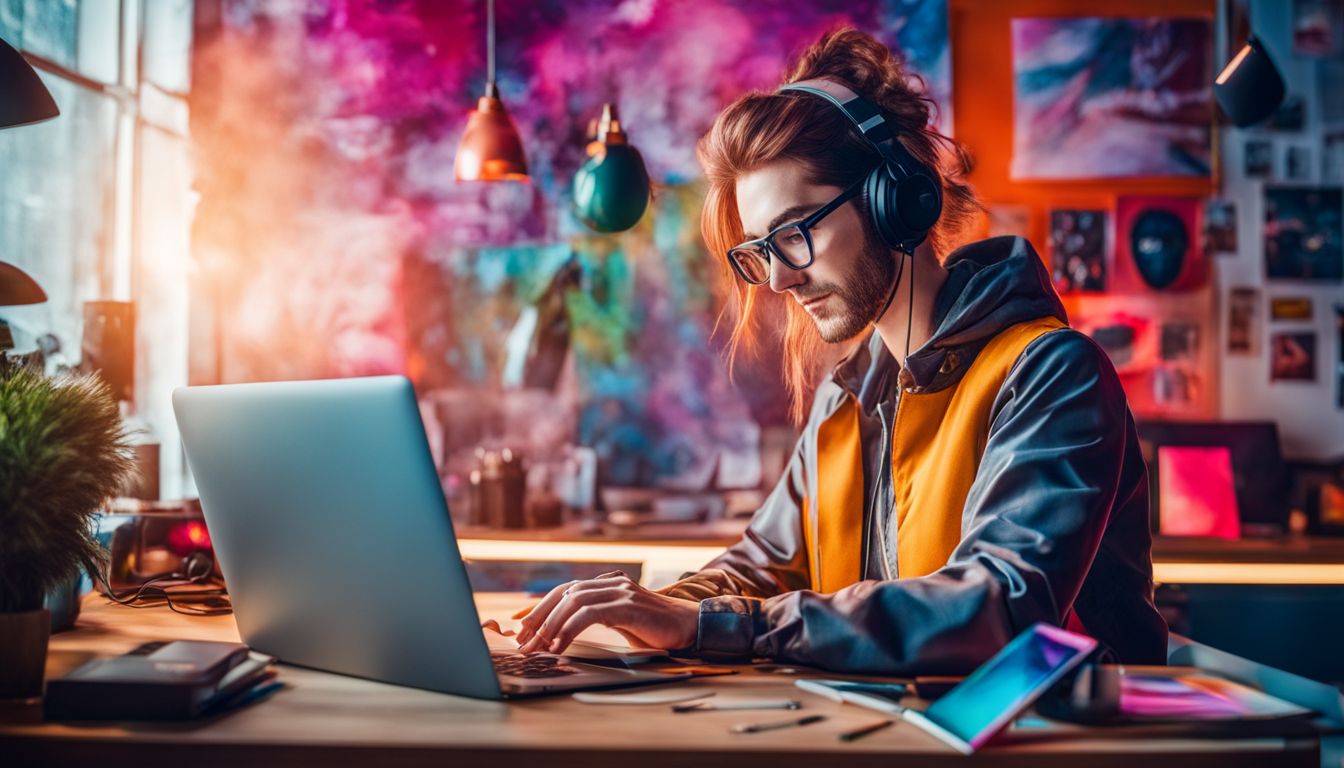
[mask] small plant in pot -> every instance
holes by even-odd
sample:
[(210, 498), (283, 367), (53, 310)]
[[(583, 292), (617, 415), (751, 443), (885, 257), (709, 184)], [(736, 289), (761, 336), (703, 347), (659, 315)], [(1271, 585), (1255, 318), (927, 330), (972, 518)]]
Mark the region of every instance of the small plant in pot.
[(0, 699), (41, 696), (50, 623), (43, 599), (49, 590), (75, 577), (81, 569), (93, 573), (103, 565), (103, 552), (94, 537), (94, 518), (104, 503), (125, 488), (135, 473), (133, 452), (116, 403), (106, 385), (94, 375), (69, 375), (50, 378), (28, 367), (9, 365), (0, 359), (0, 660)]

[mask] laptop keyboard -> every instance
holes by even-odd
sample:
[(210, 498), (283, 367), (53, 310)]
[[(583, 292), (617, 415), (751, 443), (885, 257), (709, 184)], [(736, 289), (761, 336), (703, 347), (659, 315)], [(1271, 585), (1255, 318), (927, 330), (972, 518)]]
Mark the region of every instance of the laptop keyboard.
[(492, 660), (498, 674), (526, 678), (544, 678), (557, 677), (576, 673), (580, 671), (569, 665), (559, 658), (552, 656), (527, 655), (507, 653), (491, 653)]

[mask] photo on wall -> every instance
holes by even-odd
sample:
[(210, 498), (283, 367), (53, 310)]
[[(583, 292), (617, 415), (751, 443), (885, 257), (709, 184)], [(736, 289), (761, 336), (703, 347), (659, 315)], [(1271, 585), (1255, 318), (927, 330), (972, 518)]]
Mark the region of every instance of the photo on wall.
[(1336, 338), (1336, 357), (1335, 362), (1336, 384), (1336, 403), (1338, 408), (1344, 409), (1344, 305), (1334, 305)]
[(1265, 222), (1264, 227), (1265, 276), (1269, 279), (1319, 281), (1339, 281), (1344, 278), (1344, 193), (1340, 187), (1266, 187), (1264, 191)]
[(1243, 173), (1248, 178), (1265, 178), (1271, 175), (1273, 167), (1273, 145), (1270, 141), (1257, 139), (1246, 141), (1243, 146)]
[(1336, 357), (1335, 362), (1336, 384), (1336, 404), (1338, 408), (1344, 409), (1344, 305), (1336, 304), (1334, 308), (1336, 339)]
[(1250, 356), (1257, 354), (1259, 331), (1258, 311), (1260, 290), (1252, 287), (1234, 287), (1229, 292), (1228, 314), (1227, 351), (1229, 355)]
[(1344, 182), (1344, 129), (1338, 129), (1324, 133), (1322, 141), (1321, 179), (1325, 182)]
[(1292, 0), (1292, 47), (1295, 56), (1324, 58), (1344, 55), (1344, 9), (1344, 0)]
[(986, 208), (988, 223), (988, 237), (1009, 236), (1029, 237), (1030, 215), (1030, 210), (1027, 206), (1012, 204), (988, 204)]
[(1103, 210), (1056, 209), (1050, 212), (1050, 225), (1049, 246), (1051, 255), (1053, 284), (1059, 294), (1081, 292), (1101, 292), (1106, 289), (1107, 233), (1107, 212)]
[(1204, 177), (1211, 172), (1211, 22), (1200, 18), (1042, 17), (1011, 20), (1014, 79), (1014, 152), (1010, 170), (1014, 179), (1071, 179), (1131, 177)]
[(1312, 146), (1304, 144), (1291, 144), (1284, 147), (1281, 178), (1287, 181), (1305, 182), (1313, 180)]
[(1271, 334), (1271, 381), (1316, 381), (1317, 334), (1313, 332), (1288, 332)]
[(1163, 324), (1161, 329), (1159, 357), (1164, 361), (1192, 363), (1196, 361), (1199, 353), (1199, 325), (1191, 322), (1175, 322)]
[(1237, 224), (1235, 204), (1230, 200), (1210, 199), (1205, 206), (1204, 225), (1204, 249), (1207, 254), (1235, 255), (1237, 251)]
[(1311, 298), (1307, 297), (1294, 296), (1292, 297), (1275, 297), (1271, 299), (1271, 319), (1275, 321), (1308, 321), (1312, 319), (1313, 313), (1313, 304)]

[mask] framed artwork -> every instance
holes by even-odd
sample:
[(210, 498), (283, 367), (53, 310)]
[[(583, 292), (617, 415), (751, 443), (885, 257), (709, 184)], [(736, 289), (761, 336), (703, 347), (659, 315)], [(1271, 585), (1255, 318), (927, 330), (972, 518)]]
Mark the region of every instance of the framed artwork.
[(1049, 247), (1052, 265), (1052, 278), (1055, 289), (1061, 294), (1080, 292), (1101, 292), (1106, 289), (1107, 235), (1108, 213), (1103, 210), (1056, 209), (1050, 212)]
[(1316, 380), (1317, 333), (1313, 332), (1290, 332), (1271, 334), (1271, 381), (1299, 381), (1312, 382)]
[(1243, 173), (1248, 178), (1264, 178), (1271, 175), (1273, 167), (1273, 145), (1270, 141), (1256, 139), (1246, 141), (1243, 146)]
[(1228, 314), (1227, 351), (1229, 355), (1251, 356), (1255, 354), (1258, 346), (1259, 330), (1258, 311), (1260, 290), (1250, 287), (1235, 287), (1229, 293)]
[(1292, 0), (1292, 41), (1293, 53), (1300, 57), (1317, 57), (1324, 58), (1344, 55), (1344, 40), (1340, 40), (1344, 33), (1344, 0)]
[(1281, 178), (1287, 181), (1305, 182), (1313, 180), (1312, 147), (1307, 144), (1291, 144), (1284, 147)]
[(1264, 191), (1264, 235), (1265, 274), (1267, 279), (1339, 282), (1344, 277), (1344, 191), (1339, 187), (1266, 187)]
[(1271, 301), (1271, 319), (1277, 321), (1289, 320), (1308, 321), (1312, 319), (1313, 313), (1313, 303), (1309, 297), (1273, 297)]
[(988, 237), (1009, 236), (1020, 236), (1025, 237), (1029, 236), (1030, 218), (1030, 210), (1027, 206), (1012, 204), (992, 204), (985, 206), (988, 220)]
[(1235, 203), (1227, 200), (1211, 199), (1206, 203), (1204, 217), (1204, 249), (1207, 254), (1235, 254), (1237, 250), (1237, 224)]
[(1012, 19), (1011, 26), (1014, 73), (1014, 152), (1010, 174), (1017, 179), (1055, 179), (1206, 176), (1210, 173), (1212, 109), (1211, 94), (1211, 21), (1197, 18), (1048, 17)]

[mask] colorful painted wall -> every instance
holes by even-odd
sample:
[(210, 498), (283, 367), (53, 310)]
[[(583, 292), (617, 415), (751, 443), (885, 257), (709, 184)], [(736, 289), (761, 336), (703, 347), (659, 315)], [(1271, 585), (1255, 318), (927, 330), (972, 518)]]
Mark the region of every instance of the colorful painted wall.
[[(698, 227), (701, 197), (694, 146), (723, 106), (750, 89), (774, 87), (792, 56), (830, 27), (851, 23), (903, 51), (943, 106), (939, 119), (950, 126), (950, 63), (945, 0), (798, 3), (667, 0), (498, 3), (498, 83), (528, 152), (532, 184), (457, 184), (451, 174), (462, 126), (485, 81), (484, 1), (321, 2), (223, 0), (199, 15), (192, 120), (200, 167), (192, 314), (192, 378), (196, 383), (406, 373), (417, 383), (435, 446), (448, 464), (467, 460), (475, 444), (504, 443), (543, 454), (571, 441), (597, 448), (607, 483), (701, 485), (716, 473), (719, 486), (760, 484), (755, 460), (731, 461), (757, 455), (760, 427), (787, 422), (773, 361), (744, 365), (736, 386), (728, 381), (714, 329), (722, 304), (715, 291), (718, 264), (705, 254)], [(569, 181), (585, 156), (586, 130), (604, 101), (614, 101), (656, 184), (650, 213), (629, 233), (604, 237), (584, 230), (569, 211)]]

